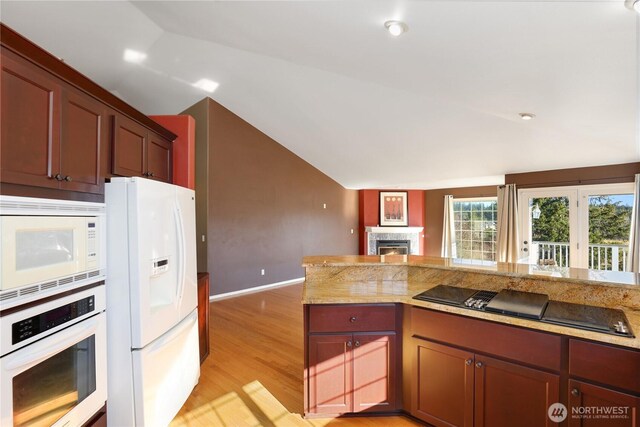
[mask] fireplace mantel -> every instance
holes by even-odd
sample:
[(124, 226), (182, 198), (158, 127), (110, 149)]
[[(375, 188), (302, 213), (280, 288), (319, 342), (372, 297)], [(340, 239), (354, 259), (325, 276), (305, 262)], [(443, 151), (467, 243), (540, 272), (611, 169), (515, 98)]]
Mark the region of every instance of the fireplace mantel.
[(410, 254), (415, 255), (420, 255), (420, 236), (424, 228), (425, 227), (390, 227), (368, 226), (364, 228), (367, 233), (367, 244), (366, 253), (369, 255), (377, 255), (377, 241), (382, 240), (406, 240), (410, 241)]
[(387, 234), (402, 233), (419, 233), (423, 231), (424, 227), (397, 227), (395, 226), (391, 227), (371, 226), (367, 226), (364, 230), (368, 233), (383, 233)]

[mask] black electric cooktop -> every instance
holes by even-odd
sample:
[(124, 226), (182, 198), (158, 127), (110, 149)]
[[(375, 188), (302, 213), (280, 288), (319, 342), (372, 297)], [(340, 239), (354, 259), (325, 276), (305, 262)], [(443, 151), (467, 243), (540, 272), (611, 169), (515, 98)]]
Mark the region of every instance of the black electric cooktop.
[(621, 310), (577, 304), (554, 301), (550, 301), (541, 321), (555, 324), (623, 336), (634, 337), (633, 333), (628, 325), (627, 319), (625, 315)]
[(564, 326), (621, 336), (634, 337), (624, 313), (620, 310), (584, 305), (567, 303), (549, 300), (547, 295), (509, 290), (504, 290), (497, 292), (442, 285), (438, 285), (413, 297), (415, 299), (450, 305), (475, 310), (490, 312), (511, 316), (521, 317)]

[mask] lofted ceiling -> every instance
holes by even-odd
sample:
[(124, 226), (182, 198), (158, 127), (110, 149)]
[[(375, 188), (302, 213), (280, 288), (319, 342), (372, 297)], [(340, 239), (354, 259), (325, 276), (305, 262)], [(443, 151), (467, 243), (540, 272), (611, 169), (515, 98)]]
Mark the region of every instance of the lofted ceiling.
[[(1, 21), (38, 44), (147, 114), (176, 114), (208, 95), (190, 84), (205, 77), (221, 84), (210, 96), (347, 188), (435, 188), (502, 183), (507, 173), (640, 161), (640, 44), (640, 15), (624, 7), (624, 1), (507, 1), (457, 0), (265, 1), (17, 2), (3, 0), (0, 4)], [(382, 25), (391, 18), (405, 21), (410, 31), (394, 39)], [(145, 52), (148, 58), (140, 65), (123, 62), (122, 55), (126, 48)], [(519, 112), (535, 113), (535, 120), (522, 121)]]

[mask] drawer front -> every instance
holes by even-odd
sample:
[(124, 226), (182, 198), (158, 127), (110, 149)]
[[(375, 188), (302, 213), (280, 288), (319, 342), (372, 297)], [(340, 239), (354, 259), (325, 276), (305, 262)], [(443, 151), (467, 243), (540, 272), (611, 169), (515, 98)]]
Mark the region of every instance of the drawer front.
[(396, 308), (394, 304), (374, 305), (360, 305), (343, 304), (339, 305), (311, 305), (309, 308), (309, 332), (356, 332), (379, 331), (394, 331), (396, 328)]
[(578, 377), (628, 390), (640, 394), (640, 352), (570, 338), (569, 349), (569, 374), (573, 377)]
[(477, 352), (493, 355), (556, 371), (560, 371), (561, 357), (561, 337), (559, 336), (472, 318), (412, 307), (411, 317), (413, 335), (470, 349)]

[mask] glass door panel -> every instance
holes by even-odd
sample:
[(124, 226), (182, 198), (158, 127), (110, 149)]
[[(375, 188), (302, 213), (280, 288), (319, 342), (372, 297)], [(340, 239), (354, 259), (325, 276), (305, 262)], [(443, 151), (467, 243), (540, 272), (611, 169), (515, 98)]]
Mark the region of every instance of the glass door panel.
[(520, 190), (520, 203), (521, 251), (522, 259), (530, 264), (549, 265), (565, 267), (575, 267), (578, 263), (575, 218), (577, 217), (576, 206), (576, 194), (569, 191), (549, 189), (551, 190)]
[(622, 185), (580, 190), (581, 198), (584, 202), (581, 208), (581, 217), (585, 218), (584, 224), (581, 230), (581, 240), (587, 242), (584, 249), (586, 253), (583, 257), (585, 268), (613, 271), (627, 271), (627, 259), (631, 217), (633, 202), (632, 188), (628, 185)]

